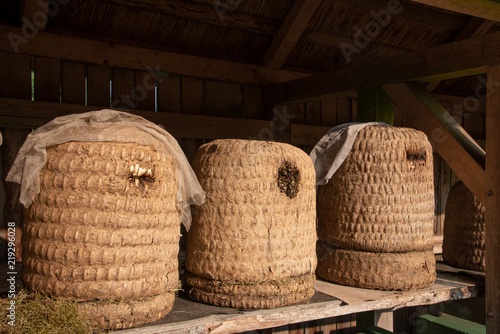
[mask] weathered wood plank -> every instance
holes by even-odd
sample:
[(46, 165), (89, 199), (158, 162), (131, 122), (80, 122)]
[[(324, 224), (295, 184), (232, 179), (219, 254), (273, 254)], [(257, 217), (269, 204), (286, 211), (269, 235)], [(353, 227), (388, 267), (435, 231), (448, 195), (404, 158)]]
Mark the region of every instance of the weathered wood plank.
[[(35, 38), (31, 39), (29, 43), (16, 45), (19, 53), (74, 61), (120, 68), (160, 71), (230, 82), (256, 84), (266, 84), (283, 82), (307, 76), (307, 74), (278, 69), (273, 69), (255, 65), (238, 63), (150, 49), (135, 47), (117, 43), (80, 38), (45, 32), (39, 32)], [(13, 27), (0, 25), (0, 51), (12, 52), (14, 50), (7, 36), (12, 33), (22, 37), (21, 29)]]
[(158, 85), (158, 111), (165, 112), (169, 112), (176, 113), (181, 112), (181, 78), (171, 77), (167, 77), (163, 78), (160, 78)]
[(438, 46), (429, 49), (415, 51), (405, 54), (376, 60), (369, 63), (343, 68), (337, 71), (326, 72), (280, 84), (270, 85), (263, 90), (266, 102), (272, 104), (280, 104), (307, 100), (313, 98), (320, 98), (331, 94), (380, 85), (408, 81), (419, 81), (423, 82), (434, 81), (463, 76), (467, 74), (482, 73), (486, 70), (486, 66), (500, 64), (500, 31), (489, 34)]
[(321, 4), (322, 0), (295, 0), (292, 5), (277, 33), (274, 37), (272, 42), (262, 59), (262, 63), (267, 67), (278, 68), (282, 67), (285, 63), (289, 55), (298, 42), (303, 33), (320, 4)]
[(147, 110), (155, 110), (156, 100), (156, 94), (155, 90), (156, 84), (156, 80), (152, 74), (148, 72), (144, 71), (135, 71), (135, 87), (133, 88), (133, 92), (134, 100), (138, 109)]
[(0, 96), (6, 97), (26, 99), (31, 99), (31, 77), (30, 56), (26, 55), (21, 55), (10, 53), (0, 52)]
[(494, 21), (496, 22), (500, 22), (500, 5), (498, 2), (487, 0), (472, 1), (466, 0), (414, 0), (415, 2), (424, 4), (438, 8), (459, 13)]
[(81, 63), (70, 62), (64, 61), (62, 65), (61, 86), (62, 102), (68, 103), (81, 104), (85, 104), (85, 65)]
[(56, 59), (35, 57), (35, 77), (34, 96), (35, 100), (42, 101), (53, 102), (60, 101), (61, 83), (61, 61)]
[(262, 88), (255, 86), (244, 86), (243, 91), (244, 111), (243, 115), (245, 118), (256, 119), (263, 119), (264, 115), (262, 95)]
[(337, 121), (337, 97), (327, 97), (321, 100), (321, 117), (322, 125), (330, 126), (334, 126), (338, 124)]
[(474, 194), (481, 200), (485, 200), (485, 179), (484, 170), (448, 130), (406, 84), (393, 84), (383, 86), (384, 89), (398, 106), (403, 109), (406, 119), (409, 124), (426, 133), (429, 140), (437, 152), (453, 169)]
[(237, 84), (228, 83), (211, 81), (205, 81), (205, 87), (206, 93), (205, 97), (206, 109), (206, 114), (214, 116), (239, 117), (243, 117), (241, 86)]
[(487, 157), (486, 162), (487, 196), (484, 202), (486, 206), (486, 306), (486, 327), (487, 333), (500, 333), (500, 286), (498, 282), (500, 278), (500, 262), (498, 256), (500, 253), (500, 133), (498, 130), (500, 126), (500, 66), (489, 67), (487, 76), (488, 84), (487, 109), (486, 116), (486, 143)]
[(93, 106), (110, 107), (110, 93), (111, 71), (109, 67), (104, 66), (92, 65), (88, 65), (87, 82), (87, 105)]
[(111, 104), (113, 108), (118, 108), (133, 109), (137, 108), (137, 104), (134, 100), (134, 88), (135, 78), (134, 71), (126, 69), (114, 68), (112, 71), (112, 104)]
[(332, 128), (329, 126), (322, 126), (303, 124), (297, 124), (291, 123), (291, 143), (298, 146), (301, 145), (315, 145), (327, 131)]
[[(182, 78), (182, 112), (186, 114), (198, 115), (206, 113), (205, 98), (205, 86), (203, 80), (195, 79), (188, 79)], [(199, 137), (197, 138), (183, 138), (181, 141), (181, 146), (189, 162), (192, 161), (198, 149), (204, 142), (203, 137)]]
[(340, 97), (338, 98), (337, 99), (337, 124), (340, 124), (347, 123), (351, 122), (351, 110), (350, 99), (348, 98)]
[(284, 326), (291, 323), (304, 322), (368, 311), (389, 309), (394, 310), (404, 307), (428, 304), (451, 300), (457, 297), (462, 298), (470, 298), (476, 296), (478, 292), (474, 282), (462, 283), (454, 280), (438, 279), (433, 287), (428, 289), (392, 294), (381, 299), (362, 302), (354, 304), (343, 304), (340, 300), (336, 300), (289, 306), (280, 308), (242, 312), (234, 314), (213, 315), (188, 321), (152, 326), (121, 331), (124, 334), (146, 334), (185, 333), (190, 331), (198, 333), (211, 333), (215, 334), (240, 332)]
[(321, 123), (321, 101), (319, 100), (315, 100), (311, 101), (306, 102), (306, 118), (307, 124), (316, 125), (320, 125)]

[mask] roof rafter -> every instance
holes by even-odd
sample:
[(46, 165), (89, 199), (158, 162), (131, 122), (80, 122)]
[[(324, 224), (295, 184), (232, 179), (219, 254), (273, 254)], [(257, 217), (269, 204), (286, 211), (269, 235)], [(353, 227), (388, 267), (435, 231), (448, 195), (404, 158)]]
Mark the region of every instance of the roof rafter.
[(496, 32), (485, 35), (441, 45), (424, 50), (419, 50), (391, 57), (379, 59), (369, 63), (342, 68), (337, 70), (314, 75), (279, 84), (269, 86), (264, 89), (266, 101), (271, 104), (278, 104), (301, 101), (330, 95), (335, 93), (385, 84), (409, 81), (429, 82), (482, 73), (486, 72), (486, 66), (500, 64), (500, 32)]
[(500, 22), (500, 3), (494, 1), (488, 0), (479, 0), (475, 1), (465, 0), (412, 0), (415, 2), (438, 8), (450, 11), (481, 18), (497, 22)]
[(295, 0), (273, 40), (270, 46), (262, 58), (263, 65), (267, 67), (278, 68), (282, 67), (293, 49), (299, 41), (303, 33), (309, 24), (310, 20), (323, 0)]

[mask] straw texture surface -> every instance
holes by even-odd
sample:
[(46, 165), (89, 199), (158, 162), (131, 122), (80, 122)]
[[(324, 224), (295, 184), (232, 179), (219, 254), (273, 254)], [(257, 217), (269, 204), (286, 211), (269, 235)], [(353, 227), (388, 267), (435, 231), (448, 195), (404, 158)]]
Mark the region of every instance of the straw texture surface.
[(426, 288), (434, 283), (436, 276), (436, 266), (435, 257), (433, 251), (401, 253), (376, 253), (347, 250), (336, 248), (332, 248), (320, 242), (318, 244), (318, 263), (317, 274), (320, 278), (340, 284), (371, 289), (390, 290), (408, 290)]
[(445, 212), (443, 249), (443, 259), (448, 263), (457, 267), (480, 271), (485, 271), (485, 208), (465, 185), (461, 181), (452, 186), (448, 197)]
[(71, 142), (48, 148), (48, 161), (40, 173), (40, 192), (25, 213), (25, 220), (23, 224), (23, 279), (28, 288), (50, 296), (79, 301), (99, 301), (82, 303), (84, 310), (92, 309), (92, 318), (98, 318), (102, 328), (124, 328), (153, 321), (164, 315), (173, 304), (174, 292), (178, 287), (177, 255), (180, 232), (180, 218), (176, 205), (177, 187), (174, 162), (167, 153), (156, 151), (149, 147), (134, 144), (102, 142)]
[(434, 197), (432, 148), (424, 133), (413, 129), (373, 126), (368, 126), (359, 132), (352, 149), (344, 162), (326, 185), (319, 187), (318, 198), (318, 235), (321, 240), (335, 247), (370, 252), (396, 252), (425, 251), (431, 249), (433, 244)]
[(193, 223), (187, 239), (186, 261), (188, 293), (194, 300), (226, 306), (250, 308), (275, 307), (305, 301), (314, 293), (313, 276), (316, 266), (315, 245), (316, 241), (315, 214), (315, 173), (311, 159), (302, 151), (287, 144), (258, 141), (236, 140), (216, 140), (200, 147), (193, 161), (193, 168), (207, 196), (205, 204), (193, 211)]

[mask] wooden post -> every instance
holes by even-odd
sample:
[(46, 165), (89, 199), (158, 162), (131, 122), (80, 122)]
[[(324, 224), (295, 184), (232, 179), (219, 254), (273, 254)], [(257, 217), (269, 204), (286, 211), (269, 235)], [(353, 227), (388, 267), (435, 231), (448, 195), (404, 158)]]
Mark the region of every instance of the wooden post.
[(500, 133), (499, 129), (500, 125), (500, 66), (493, 66), (488, 68), (487, 77), (488, 77), (487, 94), (486, 133), (486, 190), (486, 259), (486, 319), (487, 333), (500, 333), (500, 262), (497, 257), (500, 253)]

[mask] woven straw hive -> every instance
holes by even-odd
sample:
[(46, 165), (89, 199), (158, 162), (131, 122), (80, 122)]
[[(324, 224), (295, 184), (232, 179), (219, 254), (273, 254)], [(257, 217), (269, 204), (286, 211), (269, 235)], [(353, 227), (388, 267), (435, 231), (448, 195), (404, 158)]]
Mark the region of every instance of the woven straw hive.
[(421, 288), (432, 284), (435, 278), (435, 260), (432, 252), (433, 235), (434, 199), (432, 148), (423, 132), (411, 129), (377, 126), (367, 126), (359, 132), (352, 149), (343, 163), (326, 185), (318, 187), (318, 203), (318, 276), (338, 283), (369, 288), (389, 290), (407, 290), (411, 288)]
[(443, 259), (450, 264), (462, 268), (480, 271), (485, 271), (485, 208), (466, 186), (460, 181), (451, 188), (446, 205), (445, 214), (443, 249)]
[(40, 192), (25, 213), (25, 220), (23, 224), (23, 278), (27, 288), (58, 298), (80, 301), (80, 309), (99, 327), (107, 329), (125, 328), (155, 321), (169, 312), (172, 307), (179, 282), (177, 265), (178, 243), (180, 235), (180, 220), (176, 204), (177, 187), (174, 162), (168, 153), (137, 144), (110, 142), (68, 142), (47, 149), (47, 162), (40, 173)]
[(315, 173), (311, 159), (302, 151), (287, 144), (258, 141), (236, 140), (217, 140), (200, 147), (193, 162), (193, 168), (207, 196), (205, 204), (195, 209), (191, 229), (188, 234), (186, 250), (187, 290), (190, 297), (198, 301), (223, 306), (247, 308), (271, 308), (306, 301), (314, 294), (314, 272), (316, 267), (315, 188)]

